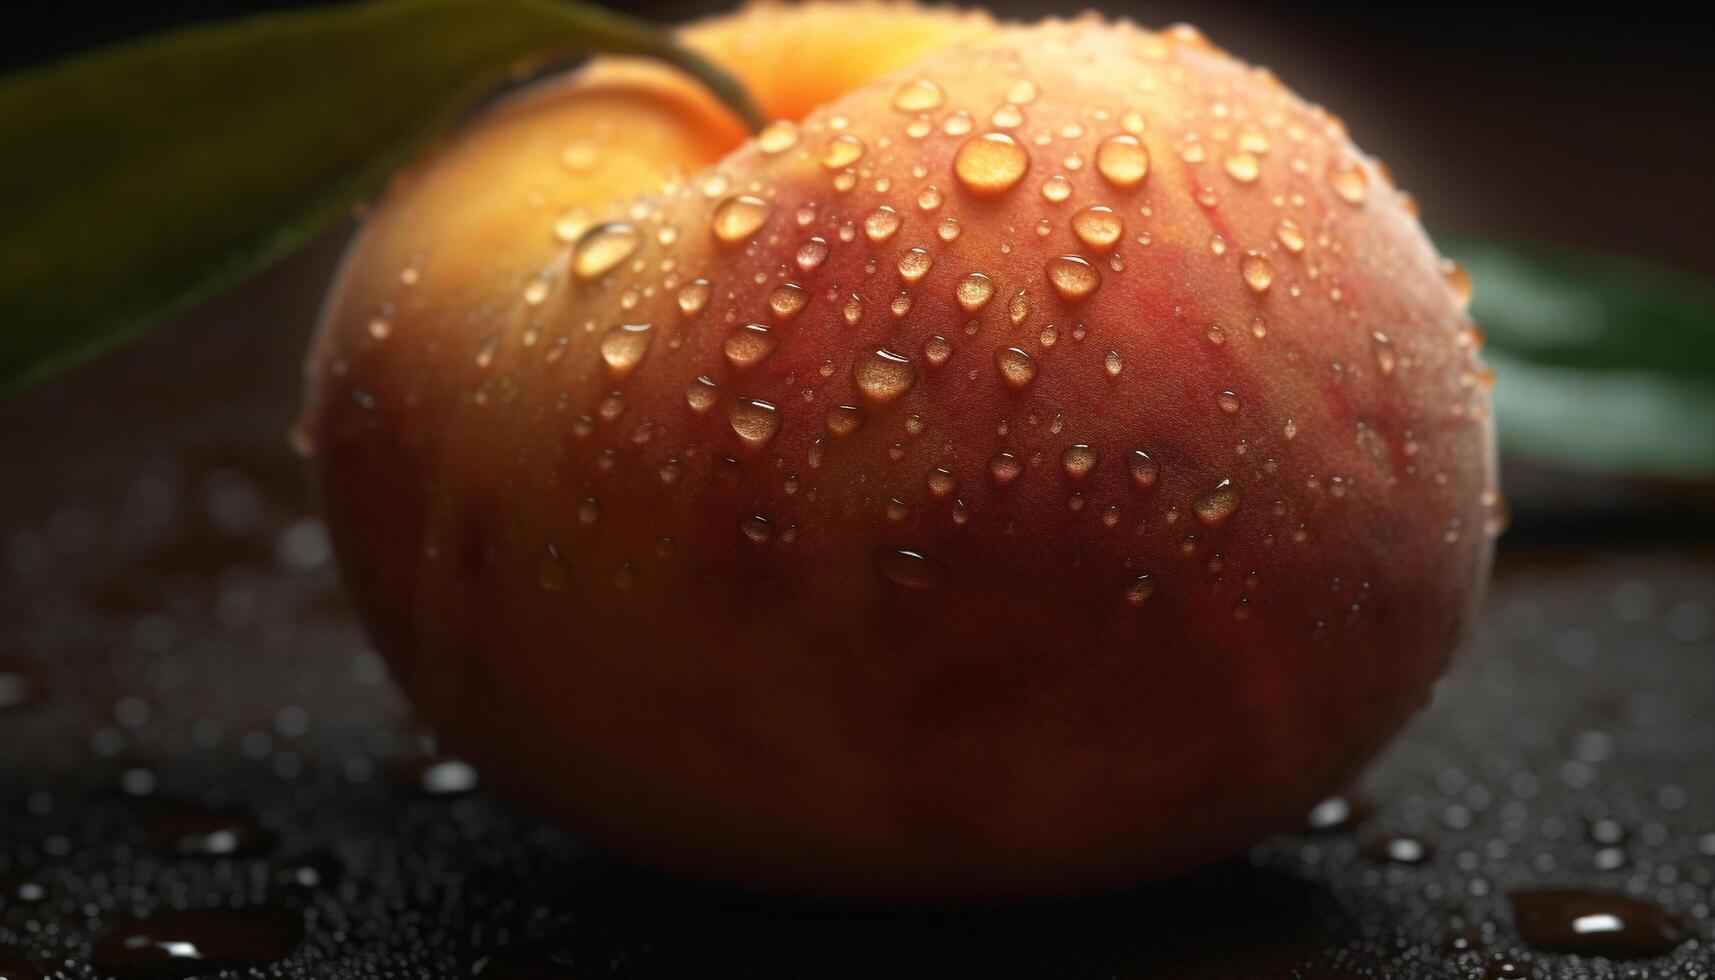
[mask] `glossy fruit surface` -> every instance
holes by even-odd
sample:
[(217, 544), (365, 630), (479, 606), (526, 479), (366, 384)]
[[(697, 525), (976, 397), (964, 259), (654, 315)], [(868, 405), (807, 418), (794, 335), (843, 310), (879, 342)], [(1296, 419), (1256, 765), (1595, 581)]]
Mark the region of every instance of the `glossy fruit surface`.
[(630, 857), (686, 874), (769, 889), (877, 900), (997, 900), (1075, 894), (1189, 869), (1290, 825), (1358, 770), (1426, 699), (1481, 596), (1498, 502), (1480, 334), (1463, 313), (1468, 285), (1440, 259), (1383, 166), (1354, 149), (1338, 120), (1182, 28), (1158, 33), (1093, 19), (1021, 27), (901, 5), (753, 7), (685, 29), (684, 39), (740, 75), (777, 122), (752, 141), (707, 97), (660, 67), (610, 59), (510, 98), (396, 179), (351, 249), (310, 360), (311, 394), (302, 431), (350, 587), (381, 649), (424, 714), (496, 781)]

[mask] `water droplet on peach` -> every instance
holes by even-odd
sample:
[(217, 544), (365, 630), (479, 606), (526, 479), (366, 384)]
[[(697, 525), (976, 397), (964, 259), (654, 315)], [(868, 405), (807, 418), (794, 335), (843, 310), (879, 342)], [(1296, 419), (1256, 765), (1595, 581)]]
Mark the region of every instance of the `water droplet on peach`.
[(971, 138), (964, 143), (956, 153), (953, 165), (954, 173), (960, 183), (973, 193), (984, 196), (994, 196), (1008, 191), (1021, 180), (1029, 166), (1029, 154), (1011, 136), (997, 132), (988, 132)]

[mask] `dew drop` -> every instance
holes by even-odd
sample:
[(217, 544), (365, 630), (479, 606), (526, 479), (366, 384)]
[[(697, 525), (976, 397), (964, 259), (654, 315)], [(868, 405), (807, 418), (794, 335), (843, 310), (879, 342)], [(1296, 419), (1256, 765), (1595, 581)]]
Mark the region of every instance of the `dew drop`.
[(877, 570), (886, 580), (903, 589), (915, 591), (925, 591), (940, 588), (946, 584), (949, 576), (944, 566), (920, 552), (906, 549), (885, 549), (878, 554), (876, 562)]
[(926, 477), (926, 488), (931, 497), (938, 499), (944, 499), (952, 495), (957, 487), (957, 480), (949, 470), (943, 467), (938, 467), (929, 471)]
[(1341, 163), (1330, 170), (1329, 177), (1330, 185), (1339, 197), (1352, 204), (1362, 204), (1367, 196), (1368, 188), (1368, 178), (1362, 166), (1356, 163), (1347, 161)]
[(1276, 229), (1276, 237), (1283, 247), (1294, 254), (1303, 253), (1307, 243), (1305, 234), (1301, 226), (1290, 217), (1284, 217), (1278, 223)]
[(1010, 136), (994, 131), (969, 138), (956, 153), (953, 165), (955, 177), (972, 193), (984, 196), (999, 195), (1009, 190), (1021, 180), (1029, 166), (1028, 153)]
[(915, 283), (921, 280), (928, 272), (932, 266), (933, 260), (927, 250), (920, 247), (914, 247), (907, 250), (898, 262), (898, 272), (902, 279), (909, 283)]
[(1069, 179), (1062, 175), (1054, 175), (1044, 181), (1040, 189), (1042, 197), (1050, 203), (1061, 203), (1068, 199), (1072, 192), (1072, 185)]
[(1122, 237), (1124, 229), (1123, 222), (1109, 207), (1097, 205), (1083, 208), (1074, 215), (1071, 221), (1072, 230), (1079, 239), (1090, 247), (1103, 250), (1110, 248)]
[(1272, 263), (1263, 255), (1254, 251), (1246, 252), (1241, 262), (1241, 273), (1247, 285), (1255, 292), (1260, 293), (1266, 291), (1273, 282), (1274, 274)]
[(1047, 267), (1047, 276), (1051, 285), (1062, 298), (1069, 301), (1077, 301), (1086, 298), (1096, 291), (1102, 281), (1100, 272), (1085, 259), (1075, 255), (1062, 255), (1049, 260)]
[(570, 580), (571, 574), (569, 566), (553, 544), (549, 544), (538, 558), (535, 570), (538, 585), (543, 591), (552, 592), (562, 590)]
[(1001, 452), (991, 459), (989, 468), (991, 476), (996, 483), (1003, 486), (1012, 484), (1022, 472), (1023, 468), (1021, 461), (1011, 453)]
[(791, 120), (781, 119), (770, 123), (756, 136), (757, 146), (766, 154), (775, 155), (790, 149), (797, 144), (799, 136), (798, 125)]
[(652, 324), (624, 324), (610, 329), (600, 342), (600, 353), (613, 379), (621, 379), (629, 375), (643, 359), (649, 349), (652, 338)]
[(956, 297), (959, 304), (967, 313), (974, 313), (981, 309), (991, 300), (995, 290), (992, 280), (981, 272), (971, 272), (956, 286)]
[(1112, 184), (1121, 188), (1135, 187), (1147, 176), (1149, 165), (1149, 154), (1138, 138), (1128, 132), (1107, 137), (1098, 146), (1095, 160), (1097, 171)]
[(1472, 282), (1468, 272), (1463, 265), (1451, 259), (1443, 258), (1438, 265), (1444, 277), (1453, 290), (1462, 308), (1468, 306), (1472, 297)]
[(723, 349), (727, 360), (736, 368), (748, 368), (762, 361), (776, 350), (778, 341), (766, 325), (749, 322), (731, 334), (724, 340)]
[(864, 219), (864, 233), (872, 242), (881, 243), (890, 240), (900, 228), (901, 219), (896, 210), (883, 204)]
[(773, 529), (771, 524), (766, 518), (759, 515), (751, 515), (742, 519), (740, 523), (741, 533), (745, 539), (753, 544), (759, 545), (766, 544), (773, 536)]
[(939, 85), (927, 78), (918, 78), (905, 83), (896, 90), (892, 102), (894, 108), (903, 112), (922, 112), (936, 108), (942, 104), (944, 96)]
[(1253, 183), (1260, 174), (1260, 160), (1252, 153), (1243, 150), (1227, 154), (1224, 160), (1224, 169), (1231, 178), (1242, 183)]
[(1509, 895), (1520, 935), (1529, 945), (1550, 952), (1617, 958), (1640, 958), (1666, 955), (1692, 936), (1682, 921), (1664, 912), (1658, 905), (1637, 898), (1580, 889), (1518, 890)]
[(1390, 375), (1396, 370), (1398, 358), (1392, 343), (1388, 336), (1382, 332), (1376, 331), (1371, 334), (1373, 354), (1379, 370), (1385, 375)]
[(802, 287), (795, 283), (787, 282), (777, 286), (769, 293), (768, 306), (776, 317), (783, 321), (790, 321), (802, 311), (808, 302), (808, 295)]
[(685, 392), (686, 402), (693, 412), (700, 415), (705, 413), (712, 408), (716, 400), (716, 384), (705, 376), (701, 376), (694, 382), (686, 387)]
[(826, 419), (826, 426), (829, 432), (836, 436), (847, 436), (855, 432), (862, 426), (864, 419), (861, 409), (853, 405), (840, 405), (829, 409)]
[(586, 231), (579, 239), (573, 249), (572, 265), (574, 273), (579, 279), (590, 280), (597, 278), (615, 269), (633, 253), (641, 242), (641, 234), (631, 225), (615, 222), (597, 224)]
[(696, 279), (680, 287), (676, 297), (677, 303), (682, 315), (686, 317), (694, 317), (704, 308), (711, 293), (711, 285), (707, 279)]
[(771, 215), (774, 206), (762, 198), (747, 194), (739, 194), (725, 198), (716, 205), (710, 215), (710, 229), (718, 240), (729, 245), (745, 241), (757, 232)]
[(935, 368), (942, 366), (952, 356), (953, 348), (951, 344), (946, 338), (939, 335), (933, 335), (925, 341), (924, 350), (924, 358), (930, 367)]
[(1134, 450), (1127, 459), (1128, 469), (1135, 484), (1141, 489), (1148, 489), (1154, 486), (1159, 476), (1159, 464), (1146, 452), (1142, 450)]
[(1021, 390), (1029, 386), (1036, 377), (1037, 367), (1028, 353), (1016, 346), (998, 350), (994, 360), (1005, 384), (1016, 390)]
[(854, 381), (862, 394), (873, 401), (884, 403), (893, 401), (908, 391), (915, 381), (915, 369), (907, 358), (886, 349), (880, 349), (861, 354), (854, 364), (853, 371)]
[(1217, 404), (1222, 411), (1228, 414), (1235, 414), (1240, 411), (1242, 404), (1237, 394), (1229, 390), (1223, 390), (1217, 394)]
[(1123, 372), (1124, 364), (1123, 358), (1116, 350), (1109, 350), (1104, 357), (1103, 366), (1105, 373), (1111, 378), (1116, 378)]
[(1216, 487), (1197, 498), (1193, 504), (1193, 510), (1200, 521), (1209, 526), (1216, 526), (1225, 522), (1239, 507), (1242, 498), (1238, 487), (1229, 480), (1222, 480)]
[(780, 427), (780, 415), (775, 405), (765, 401), (749, 398), (742, 398), (735, 401), (729, 410), (728, 419), (733, 431), (748, 448), (755, 449), (768, 444), (777, 434)]
[(1125, 591), (1125, 601), (1131, 606), (1142, 606), (1153, 594), (1155, 586), (1149, 574), (1143, 574), (1135, 578), (1127, 587)]
[(844, 133), (831, 139), (824, 147), (821, 159), (823, 166), (831, 170), (839, 170), (851, 165), (863, 156), (866, 150), (864, 142), (854, 134)]
[(1404, 836), (1376, 837), (1363, 845), (1361, 850), (1365, 857), (1375, 862), (1414, 865), (1425, 863), (1433, 856), (1434, 848), (1429, 844), (1417, 838)]
[(1063, 451), (1062, 463), (1067, 476), (1075, 480), (1082, 480), (1093, 468), (1097, 458), (1095, 450), (1087, 444), (1076, 444)]
[(810, 271), (820, 266), (829, 254), (829, 247), (826, 241), (819, 237), (813, 237), (800, 245), (795, 255), (795, 260), (800, 269), (804, 271)]

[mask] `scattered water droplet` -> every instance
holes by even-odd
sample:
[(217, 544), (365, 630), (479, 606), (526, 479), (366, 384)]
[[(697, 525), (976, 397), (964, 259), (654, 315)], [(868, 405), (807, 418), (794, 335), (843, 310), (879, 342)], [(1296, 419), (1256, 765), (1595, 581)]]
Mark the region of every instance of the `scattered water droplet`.
[(990, 473), (995, 482), (1003, 486), (1011, 484), (1022, 473), (1023, 465), (1012, 453), (1001, 452), (990, 460)]
[(906, 357), (885, 349), (879, 349), (861, 354), (854, 363), (853, 372), (854, 380), (860, 392), (866, 397), (876, 402), (885, 403), (893, 401), (908, 391), (915, 381), (915, 369)]
[(287, 957), (305, 938), (302, 913), (274, 905), (245, 908), (201, 911), (166, 911), (148, 917), (123, 921), (95, 943), (89, 961), (97, 974), (122, 980), (135, 978), (190, 977), (222, 972), (260, 969)]
[(924, 249), (920, 247), (914, 247), (907, 250), (900, 259), (897, 267), (899, 275), (908, 283), (915, 283), (921, 280), (928, 272), (932, 266), (933, 262), (931, 255)]
[(1125, 601), (1131, 606), (1142, 606), (1153, 594), (1155, 587), (1150, 575), (1144, 574), (1136, 577), (1127, 587), (1125, 591)]
[(579, 239), (574, 247), (572, 261), (573, 271), (579, 279), (588, 280), (595, 279), (615, 269), (636, 250), (641, 241), (641, 234), (631, 225), (615, 222), (610, 222), (597, 225), (587, 230)]
[(1374, 806), (1364, 800), (1342, 796), (1333, 796), (1318, 802), (1306, 816), (1305, 831), (1309, 833), (1337, 833), (1351, 830), (1362, 824), (1374, 811)]
[(1640, 958), (1666, 955), (1690, 938), (1690, 933), (1682, 921), (1664, 912), (1659, 906), (1641, 899), (1578, 889), (1516, 890), (1509, 894), (1520, 936), (1533, 947), (1549, 952), (1616, 958)]
[(991, 300), (995, 290), (992, 280), (982, 273), (972, 271), (956, 286), (956, 298), (962, 309), (969, 313), (977, 312)]
[(1397, 357), (1391, 341), (1384, 333), (1377, 331), (1372, 333), (1372, 351), (1379, 370), (1385, 375), (1391, 375), (1397, 367)]
[(1304, 231), (1298, 223), (1289, 217), (1285, 217), (1280, 220), (1276, 228), (1276, 237), (1283, 247), (1295, 254), (1302, 253), (1306, 247), (1307, 241)]
[(713, 381), (705, 376), (700, 376), (697, 380), (686, 387), (685, 394), (686, 402), (693, 412), (700, 415), (705, 413), (715, 404), (717, 386)]
[(1224, 169), (1231, 178), (1242, 183), (1252, 183), (1260, 176), (1260, 160), (1252, 153), (1243, 150), (1227, 154), (1224, 160)]
[(939, 85), (927, 78), (917, 78), (903, 84), (896, 90), (892, 102), (893, 107), (899, 111), (917, 113), (937, 108), (943, 103), (944, 95)]
[(878, 554), (876, 564), (879, 573), (887, 580), (900, 588), (916, 591), (934, 590), (943, 586), (948, 582), (948, 573), (944, 566), (920, 552), (906, 549), (887, 549)]
[(1352, 204), (1362, 204), (1366, 198), (1368, 190), (1368, 176), (1361, 165), (1351, 161), (1342, 161), (1330, 170), (1329, 175), (1330, 185), (1339, 197)]
[(1083, 243), (1093, 248), (1105, 250), (1111, 247), (1122, 237), (1124, 228), (1122, 219), (1109, 207), (1098, 205), (1083, 208), (1074, 215), (1071, 221), (1072, 231)]
[(796, 123), (788, 119), (780, 119), (769, 123), (756, 137), (757, 146), (766, 154), (775, 155), (790, 149), (797, 144), (800, 132)]
[(1097, 459), (1096, 451), (1087, 444), (1075, 444), (1064, 451), (1062, 457), (1063, 467), (1068, 477), (1077, 480), (1083, 479), (1093, 468)]
[(1072, 192), (1072, 185), (1069, 179), (1062, 175), (1054, 175), (1045, 180), (1041, 186), (1041, 194), (1043, 198), (1051, 203), (1061, 203), (1068, 199)]
[(1047, 265), (1047, 276), (1051, 285), (1062, 298), (1069, 301), (1077, 301), (1088, 297), (1098, 289), (1102, 280), (1100, 272), (1086, 260), (1077, 255), (1064, 255), (1050, 259)]
[(777, 348), (778, 340), (765, 324), (749, 323), (730, 334), (723, 343), (723, 350), (729, 363), (740, 369), (751, 367), (768, 357)]
[(1241, 400), (1235, 393), (1229, 390), (1224, 390), (1217, 394), (1217, 404), (1224, 413), (1235, 414), (1239, 412), (1242, 406)]
[(826, 241), (819, 237), (813, 237), (800, 245), (795, 256), (796, 263), (802, 271), (810, 271), (818, 267), (825, 260), (829, 253), (829, 247)]
[(1116, 350), (1109, 350), (1104, 357), (1103, 365), (1105, 373), (1111, 378), (1117, 378), (1124, 370), (1124, 359)]
[(652, 340), (652, 324), (624, 324), (610, 329), (600, 342), (600, 353), (614, 379), (622, 379), (631, 373), (643, 359), (649, 348)]
[(1273, 282), (1274, 272), (1271, 262), (1263, 255), (1255, 251), (1248, 251), (1241, 261), (1241, 273), (1247, 285), (1254, 291), (1260, 293), (1266, 291)]
[(1414, 865), (1426, 863), (1434, 855), (1434, 848), (1429, 844), (1417, 838), (1406, 836), (1389, 836), (1374, 838), (1364, 844), (1361, 850), (1365, 857), (1375, 862)]
[(1222, 480), (1217, 486), (1196, 499), (1193, 505), (1193, 509), (1199, 519), (1206, 525), (1215, 526), (1225, 522), (1240, 507), (1241, 495), (1238, 487), (1229, 480)]
[(864, 142), (854, 134), (842, 133), (828, 141), (824, 148), (821, 160), (824, 167), (831, 170), (839, 170), (851, 165), (861, 158), (866, 150)]
[(808, 302), (808, 293), (796, 283), (787, 282), (777, 286), (769, 293), (768, 304), (770, 309), (776, 317), (783, 321), (790, 321), (802, 311)]
[(826, 421), (827, 430), (835, 436), (848, 436), (860, 428), (864, 420), (863, 412), (855, 405), (840, 405), (829, 409)]
[(1472, 282), (1468, 272), (1463, 265), (1452, 259), (1444, 258), (1440, 260), (1440, 268), (1444, 277), (1453, 290), (1462, 308), (1467, 307), (1472, 299)]
[(864, 234), (873, 242), (880, 243), (888, 241), (897, 233), (901, 224), (901, 218), (897, 211), (889, 206), (884, 205), (879, 207), (864, 219)]
[(755, 449), (767, 444), (776, 436), (780, 427), (780, 417), (776, 405), (759, 399), (742, 398), (735, 401), (729, 409), (729, 423), (733, 431), (748, 448)]
[(1136, 187), (1147, 175), (1150, 161), (1148, 151), (1137, 137), (1128, 133), (1123, 133), (1107, 137), (1099, 145), (1096, 154), (1096, 169), (1108, 181), (1118, 187), (1125, 188)]
[(694, 317), (704, 308), (711, 293), (711, 285), (707, 279), (696, 279), (681, 287), (676, 295), (677, 304), (683, 316)]
[(725, 244), (735, 244), (747, 240), (758, 231), (771, 215), (774, 206), (762, 198), (747, 194), (737, 194), (723, 199), (715, 206), (710, 215), (710, 228), (715, 237)]
[(971, 138), (964, 143), (956, 153), (953, 165), (954, 173), (960, 183), (973, 193), (985, 196), (999, 195), (1009, 190), (1021, 180), (1029, 166), (1029, 154), (1011, 136), (996, 132), (988, 132)]
[(1021, 390), (1029, 386), (1036, 377), (1037, 367), (1028, 353), (1017, 347), (1010, 347), (996, 351), (995, 362), (1004, 382), (1010, 387), (1016, 390)]

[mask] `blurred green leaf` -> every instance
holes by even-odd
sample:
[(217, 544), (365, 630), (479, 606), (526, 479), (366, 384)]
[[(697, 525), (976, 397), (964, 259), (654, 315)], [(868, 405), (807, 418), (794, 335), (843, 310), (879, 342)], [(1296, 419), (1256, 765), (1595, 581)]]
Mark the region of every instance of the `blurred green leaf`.
[(1443, 242), (1444, 251), (1465, 265), (1475, 286), (1471, 314), (1489, 335), (1485, 357), (1496, 370), (1495, 411), (1503, 451), (1563, 468), (1621, 476), (1698, 481), (1715, 479), (1715, 289), (1691, 278), (1620, 257), (1467, 239)]
[(153, 37), (0, 80), (0, 387), (4, 394), (102, 352), (196, 301), (261, 269), (325, 226), (447, 125), (477, 94), (522, 64), (552, 56), (595, 51), (656, 56), (696, 75), (754, 126), (758, 116), (737, 84), (648, 25), (569, 0), (378, 0), (368, 3), (261, 16)]

